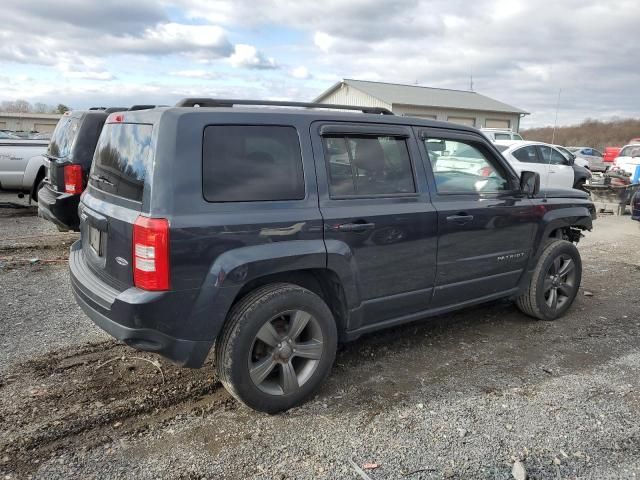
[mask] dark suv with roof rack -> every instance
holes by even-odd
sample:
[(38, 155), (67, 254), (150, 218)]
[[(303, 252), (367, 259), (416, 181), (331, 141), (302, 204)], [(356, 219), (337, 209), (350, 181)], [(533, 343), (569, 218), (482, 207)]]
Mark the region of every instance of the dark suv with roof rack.
[[(365, 333), (501, 298), (513, 298), (524, 314), (550, 321), (563, 315), (574, 301), (581, 281), (581, 258), (575, 246), (584, 230), (591, 230), (595, 209), (585, 193), (576, 190), (540, 192), (538, 174), (524, 171), (520, 178), (491, 142), (476, 129), (448, 123), (392, 115), (384, 109), (281, 102), (187, 99), (174, 107), (110, 114), (98, 142), (88, 183), (80, 204), (81, 239), (72, 246), (69, 262), (73, 289), (78, 303), (97, 325), (134, 348), (158, 353), (185, 367), (201, 367), (213, 347), (219, 379), (235, 397), (258, 411), (277, 412), (301, 403), (317, 390), (331, 370), (338, 341), (353, 340)], [(282, 108), (252, 108), (257, 105)]]
[(58, 123), (52, 135), (47, 151), (44, 155), (45, 177), (38, 198), (39, 216), (51, 221), (62, 231), (79, 230), (78, 207), (80, 196), (86, 185), (96, 145), (106, 119), (113, 112), (141, 110), (155, 107), (155, 105), (135, 105), (131, 107), (94, 107), (87, 110), (77, 110), (66, 112)]

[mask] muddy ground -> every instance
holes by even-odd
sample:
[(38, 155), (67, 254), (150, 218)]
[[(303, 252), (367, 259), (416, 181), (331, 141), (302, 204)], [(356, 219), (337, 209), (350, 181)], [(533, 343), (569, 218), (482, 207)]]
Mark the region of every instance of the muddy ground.
[(602, 217), (580, 247), (584, 263), (583, 289), (569, 315), (557, 322), (536, 322), (522, 315), (509, 303), (500, 302), (366, 336), (340, 348), (332, 375), (315, 400), (281, 415), (258, 414), (236, 403), (217, 382), (211, 361), (201, 370), (179, 369), (150, 354), (138, 352), (110, 340), (83, 315), (72, 299), (64, 261), (74, 234), (62, 234), (27, 210), (0, 213), (0, 421), (0, 474), (5, 478), (165, 478), (176, 479), (259, 478), (361, 478), (350, 461), (360, 466), (371, 479), (512, 478), (512, 464), (519, 460), (532, 478), (636, 478), (640, 471), (640, 226), (625, 217)]

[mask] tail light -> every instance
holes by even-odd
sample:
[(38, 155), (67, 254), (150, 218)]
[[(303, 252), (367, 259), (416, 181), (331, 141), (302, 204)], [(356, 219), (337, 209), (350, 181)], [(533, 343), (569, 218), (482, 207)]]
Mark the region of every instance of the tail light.
[(157, 218), (151, 218), (139, 216), (134, 223), (133, 234), (133, 260), (134, 282), (136, 287), (146, 290), (169, 290), (169, 224), (167, 219)]
[(65, 193), (74, 194), (78, 194), (82, 193), (83, 189), (83, 180), (82, 167), (79, 165), (65, 165), (64, 168), (64, 177)]
[(480, 169), (480, 175), (484, 177), (488, 177), (492, 175), (494, 173), (494, 169), (492, 167), (488, 166), (487, 166)]

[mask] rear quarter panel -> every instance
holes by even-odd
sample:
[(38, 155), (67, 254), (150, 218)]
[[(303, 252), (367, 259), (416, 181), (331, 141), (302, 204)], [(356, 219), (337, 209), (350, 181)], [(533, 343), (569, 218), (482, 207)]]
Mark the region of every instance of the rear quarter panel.
[[(2, 189), (13, 190), (30, 190), (35, 178), (35, 173), (31, 179), (31, 171), (25, 176), (25, 172), (30, 164), (34, 165), (40, 162), (38, 166), (42, 166), (42, 160), (41, 155), (45, 153), (47, 147), (46, 144), (39, 144), (35, 145), (31, 144), (6, 144), (0, 143), (0, 185)], [(27, 183), (29, 179), (32, 183)]]

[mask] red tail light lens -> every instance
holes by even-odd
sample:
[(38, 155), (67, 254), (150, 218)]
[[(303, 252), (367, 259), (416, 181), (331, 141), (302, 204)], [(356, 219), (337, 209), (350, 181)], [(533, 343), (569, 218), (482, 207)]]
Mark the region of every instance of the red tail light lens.
[(64, 168), (64, 175), (65, 193), (74, 194), (78, 194), (82, 193), (83, 189), (83, 180), (82, 167), (79, 165), (65, 165)]
[(145, 290), (159, 291), (169, 289), (169, 224), (167, 219), (143, 217), (139, 216), (134, 223), (133, 236), (133, 259), (134, 281), (135, 286)]

